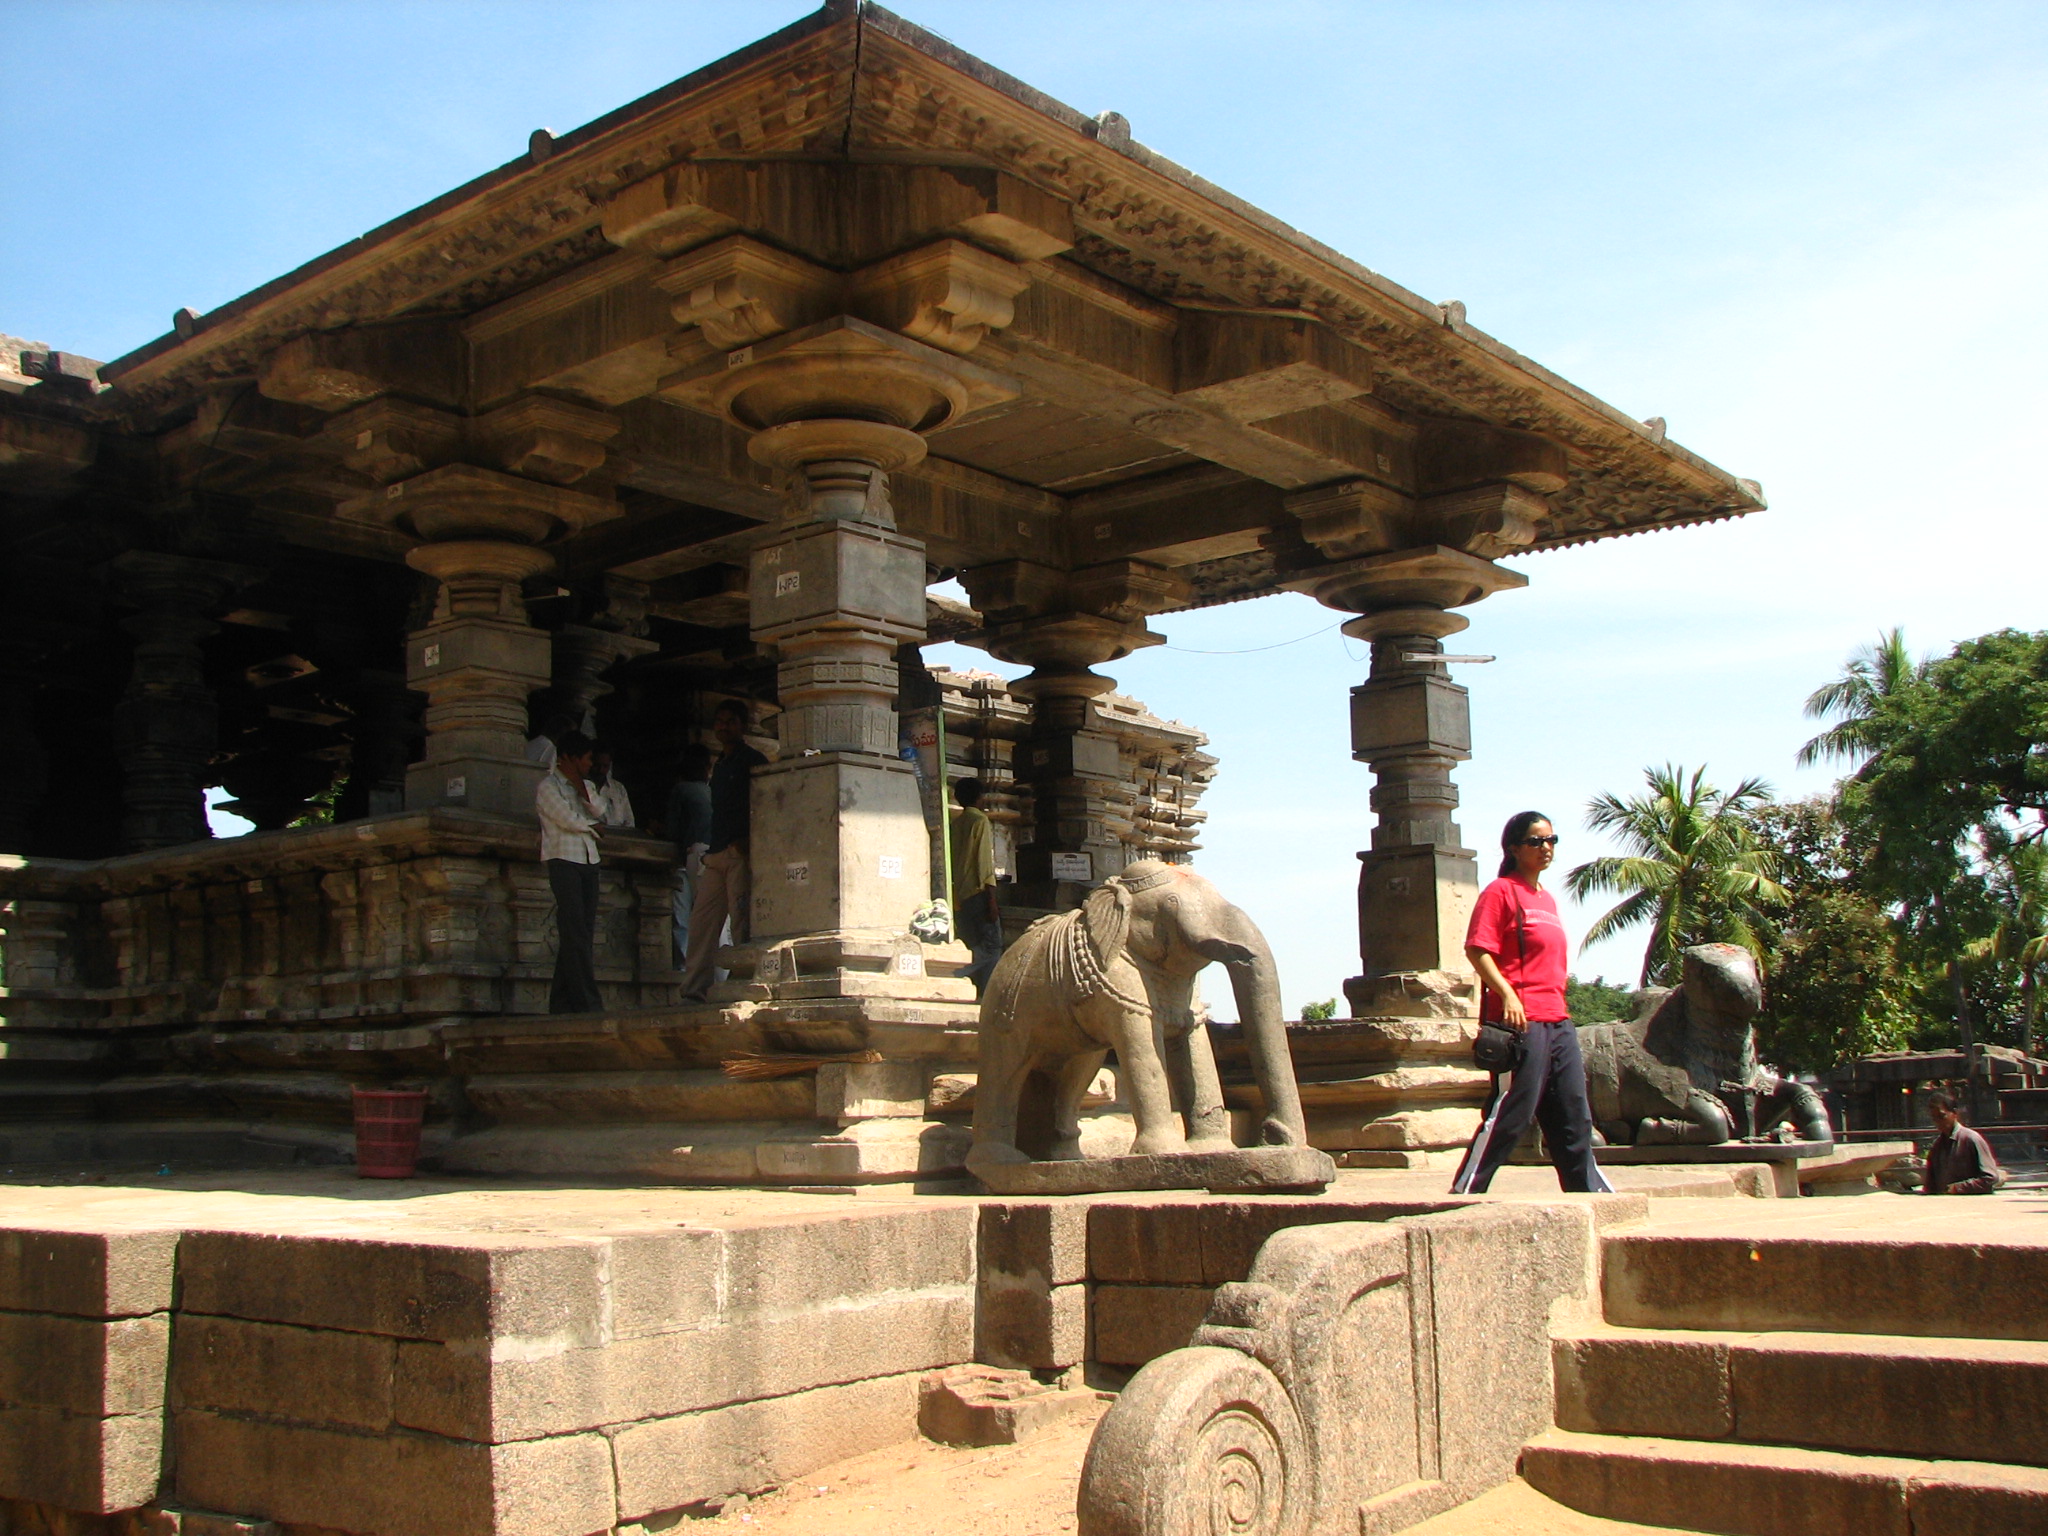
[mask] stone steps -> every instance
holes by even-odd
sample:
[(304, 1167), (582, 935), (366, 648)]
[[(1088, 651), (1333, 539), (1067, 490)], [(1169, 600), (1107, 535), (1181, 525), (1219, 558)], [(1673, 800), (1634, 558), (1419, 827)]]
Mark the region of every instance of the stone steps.
[(1638, 1231), (1608, 1236), (1604, 1244), (1603, 1293), (1606, 1322), (1628, 1327), (1817, 1332), (2048, 1341), (2048, 1245), (1844, 1237), (1714, 1236)]
[(1583, 1433), (1555, 1428), (1524, 1447), (1521, 1474), (1535, 1489), (1572, 1508), (1605, 1518), (1748, 1536), (2021, 1536), (2048, 1531), (2048, 1470), (1969, 1461), (1917, 1460), (1791, 1447)]
[(1553, 1340), (1557, 1421), (1562, 1428), (1589, 1433), (1803, 1446), (1890, 1456), (2048, 1465), (2048, 1342), (1822, 1333), (1742, 1333), (1598, 1328)]
[(1524, 1447), (1521, 1474), (1547, 1496), (1593, 1516), (1744, 1536), (2048, 1536), (2048, 1247), (2012, 1239), (2013, 1227), (1907, 1236), (1919, 1213), (1900, 1205), (1896, 1225), (1791, 1229), (1753, 1221), (1718, 1230), (1622, 1229), (1603, 1236), (1603, 1322), (1553, 1337), (1556, 1427)]

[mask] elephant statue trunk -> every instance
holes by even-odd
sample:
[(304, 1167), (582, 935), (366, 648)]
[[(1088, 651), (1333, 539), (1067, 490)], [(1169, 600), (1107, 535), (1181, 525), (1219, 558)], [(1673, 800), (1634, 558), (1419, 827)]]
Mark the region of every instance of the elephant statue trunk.
[(1264, 935), (1234, 906), (1225, 915), (1231, 921), (1224, 937), (1204, 945), (1204, 952), (1224, 964), (1229, 977), (1256, 1080), (1261, 1086), (1264, 1114), (1257, 1145), (1305, 1145), (1307, 1140), (1304, 1115), (1289, 1053), (1277, 968)]

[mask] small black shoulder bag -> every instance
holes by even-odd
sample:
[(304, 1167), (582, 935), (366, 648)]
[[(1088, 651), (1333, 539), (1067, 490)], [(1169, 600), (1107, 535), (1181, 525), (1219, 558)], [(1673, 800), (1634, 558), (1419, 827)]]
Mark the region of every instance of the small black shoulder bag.
[[(1481, 1022), (1473, 1046), (1473, 1063), (1480, 1069), (1496, 1074), (1516, 1070), (1522, 1063), (1525, 1045), (1524, 1034), (1500, 1024)], [(1518, 950), (1526, 970), (1526, 925), (1525, 908), (1517, 898), (1517, 924)]]

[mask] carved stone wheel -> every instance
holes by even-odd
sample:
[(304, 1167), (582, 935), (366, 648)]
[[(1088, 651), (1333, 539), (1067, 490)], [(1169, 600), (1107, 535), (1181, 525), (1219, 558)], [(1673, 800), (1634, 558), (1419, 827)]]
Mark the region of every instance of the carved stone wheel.
[(1259, 1362), (1232, 1349), (1198, 1347), (1178, 1350), (1153, 1360), (1139, 1371), (1098, 1426), (1084, 1465), (1078, 1502), (1079, 1536), (1301, 1536), (1307, 1529), (1314, 1493), (1305, 1437), (1293, 1406), (1277, 1379)]

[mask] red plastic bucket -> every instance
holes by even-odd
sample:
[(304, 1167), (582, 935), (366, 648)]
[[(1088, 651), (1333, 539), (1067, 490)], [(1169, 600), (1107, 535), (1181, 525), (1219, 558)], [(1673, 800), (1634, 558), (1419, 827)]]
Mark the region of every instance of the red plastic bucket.
[(419, 1090), (375, 1090), (356, 1088), (353, 1095), (358, 1177), (370, 1178), (413, 1178), (420, 1150), (421, 1130), (428, 1094)]

